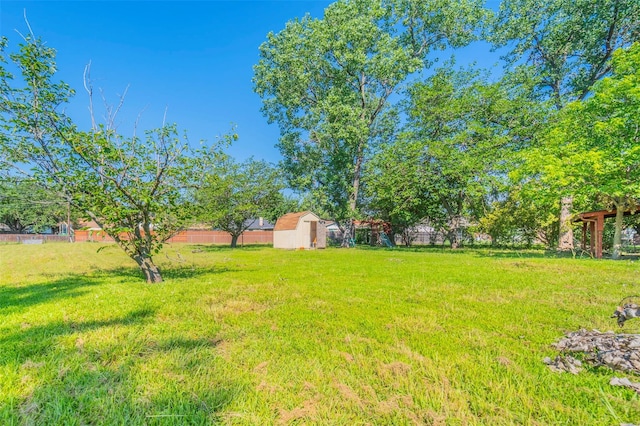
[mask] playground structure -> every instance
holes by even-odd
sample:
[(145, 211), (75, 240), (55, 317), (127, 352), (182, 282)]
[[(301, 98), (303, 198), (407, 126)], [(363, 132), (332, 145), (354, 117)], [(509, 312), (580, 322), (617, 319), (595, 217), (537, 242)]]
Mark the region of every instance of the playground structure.
[(394, 247), (394, 244), (389, 237), (391, 234), (391, 224), (382, 220), (372, 219), (368, 219), (361, 221), (357, 221), (355, 225), (356, 232), (356, 241), (373, 246), (379, 246)]

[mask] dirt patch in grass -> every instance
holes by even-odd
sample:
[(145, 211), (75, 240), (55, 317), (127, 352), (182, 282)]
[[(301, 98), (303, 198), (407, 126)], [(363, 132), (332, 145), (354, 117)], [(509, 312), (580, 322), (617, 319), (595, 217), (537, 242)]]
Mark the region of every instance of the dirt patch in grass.
[(20, 414), (24, 417), (28, 417), (36, 413), (37, 413), (40, 408), (39, 404), (35, 402), (30, 401), (26, 401), (25, 403), (21, 405), (20, 410)]
[(297, 407), (292, 410), (286, 410), (280, 409), (279, 412), (278, 424), (289, 424), (295, 420), (304, 419), (315, 420), (317, 409), (320, 403), (321, 397), (317, 396), (313, 398), (306, 400), (302, 403), (300, 407)]
[(345, 352), (339, 352), (340, 356), (346, 361), (349, 363), (353, 363), (355, 359), (354, 359), (353, 355), (350, 354)]
[(31, 360), (27, 360), (20, 366), (24, 369), (37, 369), (42, 367), (45, 366), (45, 362), (35, 362)]
[(222, 318), (228, 316), (234, 315), (235, 316), (247, 313), (254, 313), (266, 311), (267, 307), (264, 305), (255, 301), (249, 300), (238, 299), (236, 300), (228, 300), (219, 305), (214, 305), (210, 306), (210, 310), (214, 315), (216, 319)]
[(396, 398), (393, 397), (387, 400), (380, 401), (377, 406), (377, 411), (384, 415), (388, 415), (398, 411), (400, 407)]
[(267, 368), (269, 364), (268, 360), (260, 363), (253, 368), (253, 372), (257, 374), (264, 374), (267, 372)]
[(271, 384), (263, 380), (256, 386), (256, 390), (260, 392), (264, 392), (272, 394), (274, 394), (282, 390), (282, 388), (281, 387), (277, 385)]
[(508, 366), (512, 364), (513, 363), (509, 358), (502, 356), (499, 357), (495, 360), (500, 364), (504, 366)]
[(352, 402), (361, 407), (364, 406), (363, 402), (359, 395), (350, 387), (344, 383), (336, 382), (334, 385), (342, 396), (347, 400)]
[(390, 373), (395, 376), (403, 376), (409, 373), (412, 369), (411, 365), (398, 361), (396, 361), (391, 363), (382, 365), (382, 370)]
[(403, 343), (398, 343), (396, 349), (399, 354), (404, 355), (411, 359), (422, 362), (426, 360), (426, 358), (421, 354), (412, 350), (412, 349)]

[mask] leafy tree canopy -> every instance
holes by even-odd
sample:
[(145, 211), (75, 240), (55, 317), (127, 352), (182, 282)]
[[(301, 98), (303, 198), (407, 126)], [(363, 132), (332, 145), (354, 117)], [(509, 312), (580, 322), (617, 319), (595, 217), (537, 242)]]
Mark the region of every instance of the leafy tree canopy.
[[(20, 79), (16, 80), (4, 67), (0, 67), (0, 87), (2, 91), (0, 107), (3, 132), (0, 147), (0, 157), (7, 160), (6, 166), (13, 168), (13, 172), (28, 176), (49, 190), (63, 195), (66, 201), (100, 225), (140, 267), (149, 283), (162, 281), (161, 273), (153, 262), (153, 256), (160, 248), (163, 242), (182, 227), (192, 214), (187, 197), (188, 190), (207, 162), (215, 159), (215, 150), (192, 152), (186, 137), (180, 135), (175, 125), (165, 125), (161, 128), (145, 132), (144, 137), (120, 135), (108, 126), (96, 126), (89, 131), (80, 131), (63, 111), (63, 107), (74, 92), (68, 85), (55, 79), (56, 68), (55, 51), (30, 34), (8, 58), (20, 71)], [(108, 123), (113, 122), (113, 117), (109, 117)]]
[(509, 128), (521, 125), (521, 111), (526, 105), (523, 100), (510, 97), (499, 84), (487, 84), (482, 75), (474, 71), (457, 71), (445, 66), (423, 82), (419, 82), (410, 87), (407, 105), (408, 124), (400, 142), (386, 146), (373, 160), (374, 176), (369, 183), (373, 206), (386, 211), (399, 222), (409, 226), (427, 218), (447, 231), (452, 244), (456, 244), (462, 218), (477, 218), (485, 212), (491, 198), (496, 196), (503, 183), (517, 140), (508, 137)]
[(593, 84), (611, 71), (610, 60), (612, 53), (618, 48), (628, 46), (640, 38), (640, 3), (635, 0), (578, 0), (574, 1), (552, 0), (541, 2), (534, 0), (503, 0), (488, 37), (497, 47), (508, 47), (509, 52), (504, 58), (519, 82), (542, 95), (550, 98), (556, 107), (560, 108), (572, 100), (583, 99), (590, 93)]
[(218, 162), (204, 178), (203, 183), (195, 194), (200, 211), (199, 215), (202, 221), (231, 234), (232, 238), (231, 246), (235, 248), (239, 236), (251, 225), (250, 220), (265, 217), (271, 220), (278, 217), (283, 205), (287, 206), (287, 201), (280, 192), (283, 188), (278, 171), (267, 162), (251, 159), (239, 164), (228, 157), (223, 161)]
[[(589, 96), (595, 83), (611, 72), (610, 60), (612, 53), (618, 48), (628, 46), (640, 38), (640, 4), (635, 0), (578, 0), (574, 1), (554, 0), (540, 2), (533, 0), (503, 0), (487, 38), (497, 47), (506, 47), (509, 53), (504, 56), (508, 70), (506, 79), (530, 93), (531, 98), (547, 103), (549, 109), (561, 110), (571, 101), (584, 99)], [(558, 205), (559, 215), (558, 225), (560, 229), (558, 244), (560, 250), (573, 249), (573, 234), (570, 222), (575, 195), (565, 190)], [(537, 144), (537, 137), (530, 141)]]
[(617, 50), (612, 59), (612, 75), (595, 84), (592, 96), (581, 102), (575, 102), (569, 105), (556, 127), (549, 133), (548, 146), (551, 152), (556, 152), (567, 157), (575, 165), (570, 172), (552, 167), (544, 168), (545, 173), (563, 179), (572, 187), (574, 191), (592, 199), (598, 199), (618, 210), (614, 240), (614, 257), (619, 257), (621, 248), (622, 212), (629, 208), (635, 210), (640, 198), (640, 109), (640, 43), (636, 43), (628, 49)]
[(56, 228), (59, 224), (67, 219), (67, 204), (61, 196), (44, 189), (33, 180), (17, 179), (0, 180), (0, 223), (6, 226), (11, 232), (20, 233), (28, 231), (41, 232), (50, 228)]
[(263, 99), (263, 111), (269, 121), (278, 123), (281, 134), (279, 146), (284, 158), (283, 167), (292, 188), (314, 193), (334, 219), (343, 220), (351, 218), (357, 213), (364, 165), (379, 142), (391, 140), (397, 120), (390, 99), (409, 75), (430, 65), (430, 53), (452, 46), (461, 46), (473, 39), (475, 29), (486, 12), (476, 0), (450, 1), (423, 1), (389, 0), (385, 1), (341, 0), (328, 7), (323, 19), (304, 18), (288, 22), (284, 30), (276, 34), (270, 33), (260, 48), (260, 60), (255, 67), (255, 90)]

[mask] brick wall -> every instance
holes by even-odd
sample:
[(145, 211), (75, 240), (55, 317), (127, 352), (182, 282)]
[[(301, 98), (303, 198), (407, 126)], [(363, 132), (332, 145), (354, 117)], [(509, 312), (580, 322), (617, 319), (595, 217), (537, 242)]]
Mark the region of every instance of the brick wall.
[(30, 240), (40, 240), (43, 242), (69, 242), (69, 237), (64, 235), (44, 234), (4, 234), (0, 233), (0, 242), (22, 242)]
[[(222, 231), (204, 230), (186, 230), (180, 232), (167, 241), (170, 243), (207, 244), (216, 244), (225, 245), (231, 243), (231, 236), (227, 233)], [(273, 244), (273, 231), (247, 231), (238, 238), (238, 244)], [(92, 241), (97, 242), (112, 242), (114, 240), (101, 231), (75, 230), (75, 241), (78, 242)]]

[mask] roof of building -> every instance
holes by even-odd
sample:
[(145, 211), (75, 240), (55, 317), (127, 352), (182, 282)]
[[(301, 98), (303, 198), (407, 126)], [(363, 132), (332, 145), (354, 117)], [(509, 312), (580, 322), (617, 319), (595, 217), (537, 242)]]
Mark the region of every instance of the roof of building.
[[(604, 210), (584, 212), (580, 213), (573, 218), (573, 222), (585, 222), (596, 219), (597, 217), (610, 218), (615, 217), (617, 213), (617, 209), (611, 209), (609, 210)], [(636, 214), (640, 214), (640, 204), (634, 208), (628, 209), (624, 211), (624, 216), (632, 215)]]
[(309, 211), (300, 212), (288, 213), (280, 217), (275, 224), (274, 231), (295, 230), (299, 222), (300, 218), (308, 214), (316, 215)]
[[(255, 218), (253, 219), (249, 219), (244, 222), (244, 226), (245, 226), (247, 230), (270, 230), (274, 229), (274, 224), (262, 218)], [(263, 220), (261, 225), (261, 219)]]

